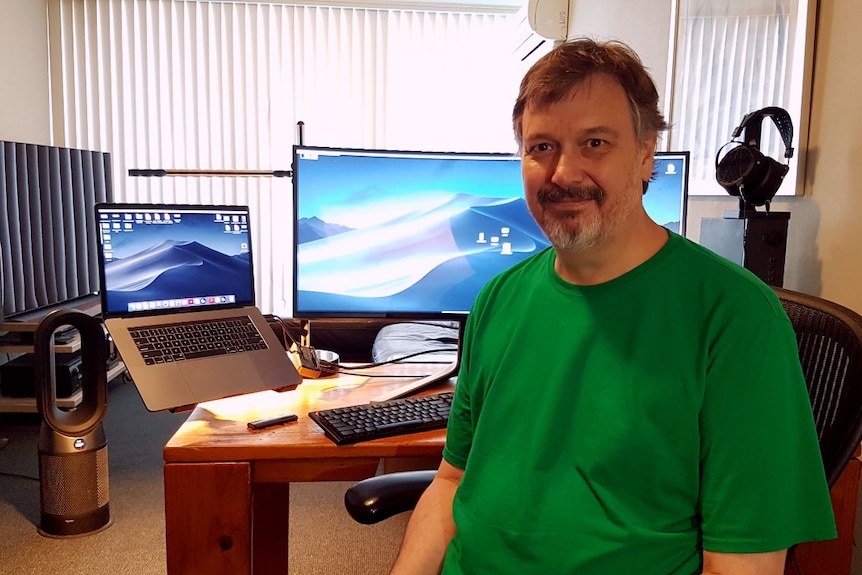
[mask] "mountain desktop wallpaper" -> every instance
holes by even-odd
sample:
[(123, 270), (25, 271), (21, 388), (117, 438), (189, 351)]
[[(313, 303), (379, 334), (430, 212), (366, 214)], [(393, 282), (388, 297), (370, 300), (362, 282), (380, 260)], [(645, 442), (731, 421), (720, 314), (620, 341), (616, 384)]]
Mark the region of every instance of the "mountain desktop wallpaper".
[(361, 153), (300, 155), (295, 163), (296, 235), (296, 286), (295, 305), (297, 312), (343, 315), (467, 312), (479, 290), (491, 277), (549, 245), (529, 213), (521, 191), (520, 160), (510, 155), (394, 153)]
[[(440, 154), (313, 150), (306, 155), (300, 151), (295, 159), (294, 187), (296, 216), (295, 289), (295, 312), (340, 316), (452, 312), (467, 313), (478, 291), (495, 275), (550, 245), (534, 221), (523, 198), (519, 158), (513, 156)], [(679, 233), (682, 199), (683, 169), (667, 166), (676, 159), (656, 160), (656, 175), (643, 199), (646, 208), (655, 221)]]
[[(479, 290), (491, 277), (549, 245), (527, 210), (525, 200), (479, 198), (465, 194), (451, 197), (448, 202), (431, 209), (418, 209), (387, 222), (356, 229), (331, 226), (337, 233), (299, 244), (297, 253), (298, 285), (298, 309), (323, 311), (330, 310), (355, 310), (361, 312), (412, 312), (467, 311)], [(298, 222), (298, 237), (310, 237), (307, 227), (320, 229), (319, 220), (308, 218)]]
[(111, 258), (105, 263), (105, 283), (109, 312), (126, 312), (131, 302), (154, 301), (209, 296), (235, 296), (237, 303), (253, 302), (252, 267), (248, 245), (248, 229), (227, 232), (223, 224), (212, 221), (212, 217), (201, 213), (201, 222), (193, 222), (189, 214), (184, 214), (182, 224), (153, 224), (137, 223), (128, 228), (111, 233)]

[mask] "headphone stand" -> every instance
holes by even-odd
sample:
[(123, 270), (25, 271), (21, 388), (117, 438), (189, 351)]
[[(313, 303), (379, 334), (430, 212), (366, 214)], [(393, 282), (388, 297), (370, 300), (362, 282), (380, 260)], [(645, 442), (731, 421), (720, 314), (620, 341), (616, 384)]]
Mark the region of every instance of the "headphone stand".
[(733, 210), (726, 211), (723, 218), (702, 218), (699, 244), (748, 269), (770, 286), (783, 287), (788, 225), (790, 216), (790, 212), (761, 212), (745, 207), (741, 200), (739, 211)]
[[(741, 195), (738, 202), (739, 206), (738, 211), (738, 219), (744, 219), (749, 211), (756, 211), (754, 208), (753, 209)], [(726, 213), (724, 217), (727, 217)]]

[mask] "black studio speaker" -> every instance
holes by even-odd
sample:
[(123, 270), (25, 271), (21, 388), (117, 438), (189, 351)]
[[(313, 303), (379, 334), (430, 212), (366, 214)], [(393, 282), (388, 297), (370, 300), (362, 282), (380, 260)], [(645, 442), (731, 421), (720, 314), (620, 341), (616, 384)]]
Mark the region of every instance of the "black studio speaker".
[[(37, 388), (37, 402), (42, 421), (38, 445), (41, 512), (39, 531), (42, 535), (59, 538), (83, 536), (103, 530), (110, 525), (107, 442), (102, 422), (107, 406), (107, 387), (105, 333), (99, 321), (79, 311), (57, 310), (47, 315), (38, 325), (34, 335), (35, 377)], [(81, 339), (81, 403), (71, 410), (57, 406), (55, 369), (54, 333), (58, 327), (67, 325), (77, 329)]]
[[(751, 207), (768, 205), (776, 193), (789, 169), (789, 165), (780, 163), (760, 152), (762, 123), (765, 117), (771, 118), (779, 132), (785, 147), (784, 157), (789, 160), (793, 154), (792, 142), (793, 132), (792, 120), (787, 112), (779, 107), (766, 107), (745, 115), (739, 126), (734, 130), (731, 141), (720, 148), (716, 158), (716, 180), (730, 195), (739, 197), (746, 205)], [(730, 144), (736, 144), (722, 156), (721, 152)], [(744, 130), (743, 142), (736, 140)]]

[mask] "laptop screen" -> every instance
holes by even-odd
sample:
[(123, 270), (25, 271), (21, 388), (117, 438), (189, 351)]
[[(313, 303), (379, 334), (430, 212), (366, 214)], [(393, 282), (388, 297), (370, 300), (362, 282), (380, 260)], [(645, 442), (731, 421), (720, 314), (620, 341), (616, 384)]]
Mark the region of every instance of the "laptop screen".
[(99, 265), (103, 317), (158, 314), (254, 304), (254, 288), (251, 239), (249, 231), (249, 209), (243, 206), (215, 206), (100, 204), (95, 207), (99, 231)]

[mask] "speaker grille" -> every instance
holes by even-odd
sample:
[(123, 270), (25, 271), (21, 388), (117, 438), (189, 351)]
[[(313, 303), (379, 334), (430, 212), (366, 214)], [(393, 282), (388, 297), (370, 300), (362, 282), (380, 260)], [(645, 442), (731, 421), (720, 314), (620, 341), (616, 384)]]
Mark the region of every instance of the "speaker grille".
[(95, 451), (86, 453), (76, 453), (57, 456), (40, 453), (41, 504), (43, 513), (65, 516), (71, 516), (89, 513), (109, 503), (108, 461), (107, 446)]

